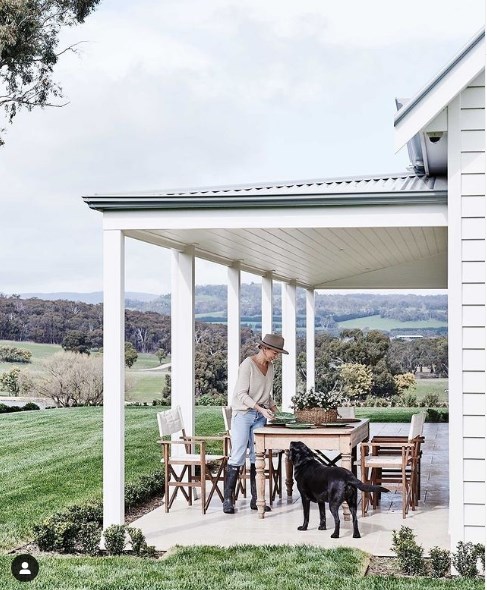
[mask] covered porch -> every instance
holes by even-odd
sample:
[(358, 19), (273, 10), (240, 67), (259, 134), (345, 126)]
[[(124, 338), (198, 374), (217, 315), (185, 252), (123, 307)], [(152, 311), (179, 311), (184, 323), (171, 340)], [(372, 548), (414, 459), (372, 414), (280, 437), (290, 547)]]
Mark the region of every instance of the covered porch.
[[(171, 352), (172, 368), (172, 404), (181, 406), (187, 434), (194, 434), (194, 343), (195, 261), (197, 257), (223, 265), (228, 268), (228, 393), (230, 398), (240, 362), (240, 284), (243, 271), (262, 277), (262, 333), (273, 332), (272, 286), (276, 281), (282, 284), (282, 331), (289, 354), (283, 357), (282, 410), (288, 410), (296, 387), (296, 289), (306, 290), (306, 348), (307, 388), (315, 383), (315, 292), (319, 289), (447, 289), (448, 248), (447, 185), (445, 177), (436, 178), (407, 173), (397, 175), (188, 190), (153, 193), (97, 195), (84, 198), (91, 207), (103, 212), (104, 242), (104, 526), (124, 523), (124, 251), (125, 237), (139, 240), (172, 250)], [(206, 542), (224, 542), (217, 525), (232, 528), (231, 519), (222, 522), (221, 503), (210, 516), (202, 517), (193, 510), (184, 509), (178, 525), (176, 509), (159, 519), (155, 530), (145, 520), (142, 527), (150, 542), (158, 545), (157, 534), (163, 539), (172, 527), (173, 543), (182, 543), (187, 534), (184, 518), (194, 519), (196, 531), (202, 530)], [(264, 526), (273, 532), (280, 511), (288, 515), (281, 523), (291, 535), (285, 542), (294, 542), (300, 508), (295, 499), (291, 505), (285, 501), (265, 520), (249, 517), (249, 543), (259, 540)], [(442, 541), (448, 546), (446, 501), (443, 493), (442, 508), (433, 511), (443, 523)], [(366, 529), (377, 515), (361, 520), (364, 537), (370, 539)], [(403, 523), (388, 521), (388, 545), (391, 530)], [(387, 549), (376, 538), (381, 555)], [(320, 542), (333, 541), (326, 535), (319, 537)], [(303, 542), (314, 542), (311, 532)], [(343, 539), (353, 540), (346, 532), (346, 524)], [(434, 544), (440, 544), (436, 528)], [(229, 542), (236, 542), (234, 531)], [(385, 529), (385, 524), (379, 524), (377, 530)]]
[[(239, 499), (236, 504), (237, 512), (233, 515), (223, 515), (221, 501), (214, 498), (206, 515), (202, 516), (199, 501), (190, 508), (180, 494), (169, 513), (165, 513), (163, 505), (130, 524), (142, 530), (149, 544), (155, 545), (158, 550), (165, 551), (176, 545), (202, 545), (215, 544), (225, 546), (237, 544), (309, 544), (326, 548), (352, 546), (377, 556), (391, 556), (392, 530), (399, 530), (402, 524), (412, 529), (427, 553), (436, 545), (444, 549), (450, 549), (448, 525), (449, 486), (448, 477), (448, 424), (426, 423), (424, 428), (425, 442), (423, 446), (421, 498), (418, 507), (402, 519), (401, 493), (384, 494), (379, 508), (362, 517), (359, 509), (359, 527), (362, 538), (356, 540), (352, 536), (352, 523), (341, 518), (340, 539), (332, 539), (333, 521), (331, 513), (327, 511), (327, 531), (318, 531), (319, 517), (317, 505), (312, 505), (309, 529), (305, 532), (296, 530), (302, 522), (302, 509), (299, 494), (294, 487), (292, 501), (288, 502), (285, 489), (282, 500), (277, 499), (263, 520), (259, 519), (256, 512), (249, 509), (249, 497)], [(386, 423), (371, 423), (371, 435), (407, 434), (408, 424)]]

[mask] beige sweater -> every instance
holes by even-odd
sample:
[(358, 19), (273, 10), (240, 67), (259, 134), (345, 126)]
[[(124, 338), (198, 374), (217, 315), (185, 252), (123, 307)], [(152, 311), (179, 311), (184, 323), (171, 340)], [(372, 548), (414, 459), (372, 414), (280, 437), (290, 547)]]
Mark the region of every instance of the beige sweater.
[(263, 374), (251, 357), (247, 357), (241, 364), (239, 368), (237, 382), (234, 391), (232, 402), (232, 408), (233, 412), (244, 412), (255, 407), (256, 404), (270, 408), (275, 405), (271, 397), (273, 384), (274, 370), (272, 363), (269, 364), (266, 376)]

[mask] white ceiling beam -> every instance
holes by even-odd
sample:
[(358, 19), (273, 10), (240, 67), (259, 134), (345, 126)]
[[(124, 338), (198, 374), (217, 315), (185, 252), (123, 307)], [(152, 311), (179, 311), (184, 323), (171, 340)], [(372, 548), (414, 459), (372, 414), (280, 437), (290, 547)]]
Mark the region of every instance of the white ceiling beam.
[(330, 207), (318, 209), (296, 207), (291, 209), (277, 208), (262, 210), (213, 210), (191, 211), (109, 211), (103, 213), (103, 229), (118, 229), (126, 232), (134, 230), (206, 229), (297, 228), (344, 228), (448, 226), (446, 204), (383, 205), (344, 207)]

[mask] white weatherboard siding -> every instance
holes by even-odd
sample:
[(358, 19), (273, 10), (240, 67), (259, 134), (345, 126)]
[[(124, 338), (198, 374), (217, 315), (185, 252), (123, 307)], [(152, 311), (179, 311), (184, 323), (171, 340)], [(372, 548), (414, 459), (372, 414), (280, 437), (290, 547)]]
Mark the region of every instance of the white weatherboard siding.
[[(460, 540), (479, 542), (485, 540), (485, 460), (486, 330), (486, 285), (485, 260), (486, 256), (485, 157), (485, 103), (484, 74), (473, 80), (448, 106), (449, 176), (449, 278), (450, 414), (463, 416), (461, 421), (452, 419), (450, 444), (451, 502), (451, 525), (452, 547)], [(462, 473), (463, 487), (457, 476)], [(457, 508), (462, 505), (462, 513)]]

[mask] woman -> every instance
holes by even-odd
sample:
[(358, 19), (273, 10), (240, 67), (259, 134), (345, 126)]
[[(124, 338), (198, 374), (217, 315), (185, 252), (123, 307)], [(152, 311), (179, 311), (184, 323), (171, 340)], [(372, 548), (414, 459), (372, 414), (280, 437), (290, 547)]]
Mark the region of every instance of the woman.
[[(256, 476), (254, 442), (253, 432), (255, 428), (263, 427), (268, 419), (272, 419), (277, 408), (271, 396), (273, 386), (274, 368), (272, 363), (280, 353), (289, 354), (283, 349), (284, 341), (283, 336), (272, 334), (266, 334), (259, 344), (259, 353), (246, 358), (240, 365), (232, 402), (231, 452), (226, 469), (225, 479), (223, 512), (227, 514), (234, 514), (234, 494), (240, 468), (245, 464), (247, 452), (249, 448), (251, 499), (250, 506), (252, 510), (257, 510)], [(266, 506), (264, 510), (269, 511), (270, 507)]]

